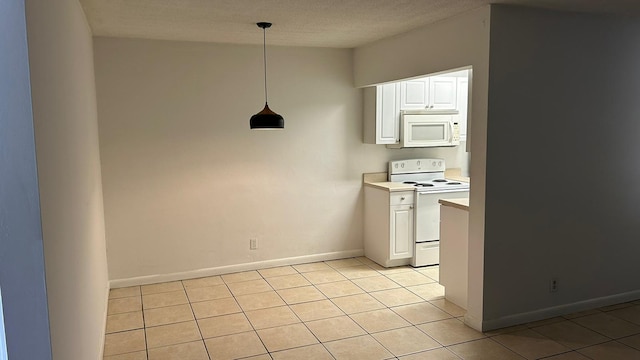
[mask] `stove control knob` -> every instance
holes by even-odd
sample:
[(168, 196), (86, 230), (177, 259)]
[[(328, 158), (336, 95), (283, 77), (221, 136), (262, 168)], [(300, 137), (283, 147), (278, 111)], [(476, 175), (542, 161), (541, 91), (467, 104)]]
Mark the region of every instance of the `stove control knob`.
[(438, 164), (439, 167), (443, 166), (442, 165), (442, 161), (439, 161)]
[(434, 160), (432, 163), (432, 166), (435, 166), (436, 164), (436, 163)]
[(404, 168), (405, 164), (403, 163), (401, 163), (401, 168)]

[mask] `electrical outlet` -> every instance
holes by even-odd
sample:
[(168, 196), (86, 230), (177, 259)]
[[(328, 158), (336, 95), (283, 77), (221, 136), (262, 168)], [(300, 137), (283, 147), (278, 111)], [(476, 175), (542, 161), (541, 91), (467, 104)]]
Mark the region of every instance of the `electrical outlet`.
[(257, 239), (253, 238), (251, 239), (250, 240), (250, 250), (256, 250), (257, 248)]
[(558, 278), (552, 278), (550, 282), (549, 291), (552, 293), (558, 292), (559, 282)]

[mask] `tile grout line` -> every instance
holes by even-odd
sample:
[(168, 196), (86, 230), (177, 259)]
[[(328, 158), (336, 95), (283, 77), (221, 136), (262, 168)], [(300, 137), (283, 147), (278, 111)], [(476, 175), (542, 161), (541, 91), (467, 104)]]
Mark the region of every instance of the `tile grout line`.
[[(589, 345), (583, 346), (573, 349), (572, 350), (577, 352), (579, 350), (587, 348), (593, 346), (605, 343), (616, 340), (607, 336), (580, 324), (575, 322), (570, 319), (565, 319), (564, 321), (567, 321), (582, 328), (595, 333), (604, 337), (608, 339), (606, 341), (598, 342)], [(526, 327), (529, 329), (537, 333), (538, 334), (546, 337), (547, 336), (537, 331), (536, 332), (536, 328), (551, 325), (562, 322), (562, 321), (559, 321), (554, 323), (532, 327)], [(558, 342), (556, 340), (552, 339), (551, 340)]]
[[(373, 335), (382, 332), (395, 330), (403, 328), (415, 328), (422, 333), (430, 338), (438, 344), (441, 348), (445, 349), (448, 347), (441, 343), (419, 328), (403, 317), (395, 312), (392, 307), (382, 303), (386, 308), (410, 324), (409, 326), (405, 326), (395, 329), (390, 329), (372, 333), (365, 330), (365, 332), (390, 353), (393, 354), (392, 352), (376, 339)], [(395, 307), (400, 306), (409, 305), (423, 303), (428, 303), (433, 306), (439, 309), (447, 314), (452, 317), (446, 319), (436, 320), (428, 322), (427, 323), (435, 322), (453, 319), (457, 319), (454, 315), (449, 313), (433, 304), (431, 304), (431, 301), (426, 299), (420, 295), (416, 294), (410, 290), (405, 286), (390, 278), (387, 275), (381, 274), (382, 276), (395, 283), (401, 288), (406, 290), (419, 297), (421, 300), (420, 302), (407, 304), (398, 305)], [(473, 341), (489, 338), (485, 336), (484, 338), (463, 341), (459, 343), (449, 345), (451, 346)], [(366, 294), (371, 296), (371, 293), (376, 291), (369, 292), (361, 288)], [(425, 285), (423, 284), (417, 284), (413, 285), (408, 286), (414, 286)], [(420, 274), (430, 279), (432, 279), (424, 274)], [(414, 354), (414, 353), (401, 355), (403, 356)], [(410, 269), (417, 272), (419, 271), (412, 269)], [(373, 298), (380, 302), (380, 301), (374, 297)], [(359, 286), (355, 282), (354, 285)], [(425, 283), (430, 284), (435, 282)], [(351, 317), (349, 313), (347, 316)], [(394, 290), (392, 289), (386, 289), (389, 290)], [(384, 290), (378, 290), (381, 291), (386, 291)], [(353, 314), (358, 314), (357, 312)], [(415, 353), (420, 353), (420, 351)], [(352, 319), (352, 321), (356, 321)], [(508, 350), (512, 351), (511, 349)]]
[[(356, 322), (345, 312), (338, 306), (334, 303), (333, 298), (331, 298), (327, 296), (327, 300), (334, 306), (340, 310), (344, 315), (339, 315), (341, 316), (345, 316), (355, 323), (358, 327), (368, 335), (370, 336), (368, 332), (364, 329), (363, 329), (361, 325)], [(325, 342), (321, 342), (320, 339), (317, 339), (319, 342), (325, 349), (330, 355), (332, 358), (336, 359), (334, 355), (330, 351), (325, 344), (327, 343)], [(362, 290), (366, 292), (364, 289), (360, 288), (357, 284), (353, 283), (350, 279), (347, 278), (350, 282)], [(333, 340), (336, 341), (342, 340), (344, 339), (357, 337), (359, 336), (352, 336), (354, 337), (349, 337), (341, 339)], [(362, 264), (364, 265), (370, 268), (367, 264)], [(314, 336), (313, 332), (309, 329)], [(341, 273), (341, 275), (343, 275), (344, 276), (345, 275)], [(316, 288), (319, 292), (320, 290)], [(319, 319), (317, 320), (321, 320), (323, 319)], [(308, 328), (308, 326), (304, 325)], [(376, 340), (375, 337), (374, 340)], [(389, 353), (391, 353), (390, 350)]]
[[(326, 347), (324, 344), (316, 335), (299, 316), (291, 307), (293, 305), (297, 305), (295, 304), (289, 304), (285, 302), (280, 295), (276, 290), (276, 294), (284, 301), (288, 308), (296, 317), (300, 322), (318, 342), (327, 352), (334, 360), (335, 358), (331, 352)], [(314, 288), (322, 293), (320, 290), (315, 287), (315, 284), (311, 283), (305, 276), (296, 269), (294, 267), (294, 270), (298, 272), (298, 274), (302, 276), (305, 280), (311, 284)], [(311, 346), (316, 344), (311, 344), (313, 345), (304, 345), (307, 346)], [(284, 349), (286, 350), (282, 350), (282, 351), (291, 350), (289, 349)], [(319, 301), (323, 301), (321, 300), (316, 300)], [(328, 296), (327, 299), (329, 299)], [(271, 352), (268, 353), (271, 354)], [(309, 301), (312, 302), (314, 301)], [(303, 347), (305, 346), (300, 346)]]
[(147, 360), (149, 360), (149, 353), (148, 348), (147, 337), (146, 328), (147, 328), (146, 324), (143, 299), (142, 296), (142, 288), (140, 285), (139, 289), (140, 293), (140, 300), (142, 316), (143, 324), (143, 333), (145, 341), (145, 356)]
[[(370, 292), (366, 291), (356, 284), (350, 279), (345, 277), (345, 279), (343, 280), (338, 280), (326, 282), (327, 283), (334, 283), (338, 281), (348, 281), (355, 286), (360, 289), (366, 294), (370, 294)], [(313, 284), (312, 282), (311, 286), (324, 295), (327, 298), (324, 300), (329, 300), (335, 307), (336, 305), (330, 298), (320, 291), (317, 287), (318, 284)], [(406, 287), (394, 281), (394, 280), (379, 272), (374, 269), (372, 269), (385, 278), (397, 284), (401, 288), (406, 288)], [(289, 304), (285, 302), (285, 304), (294, 314), (298, 319), (303, 324), (308, 328), (304, 322), (291, 309), (291, 305), (293, 305), (294, 304)], [(330, 265), (325, 263), (326, 265), (330, 267), (335, 271), (339, 273), (341, 273), (337, 269), (339, 268), (334, 268)], [(231, 295), (237, 303), (237, 298), (235, 294), (234, 293), (230, 291)], [(276, 292), (277, 295), (284, 301), (280, 295), (272, 286), (272, 291)], [(191, 299), (190, 299), (187, 294), (187, 299), (190, 305), (192, 304)], [(258, 272), (262, 278), (262, 279), (266, 281), (266, 279), (262, 274)], [(385, 304), (382, 304), (382, 305), (391, 310), (391, 308)], [(304, 277), (304, 275), (294, 268), (295, 272), (296, 271)], [(185, 292), (186, 294), (186, 288), (184, 288), (184, 284), (182, 283), (181, 283)], [(170, 292), (172, 291), (164, 291), (159, 293), (165, 293)], [(363, 329), (368, 335), (372, 334), (367, 331)], [(312, 300), (314, 301), (310, 301), (302, 302), (303, 303), (312, 302), (317, 300)], [(193, 308), (191, 307), (192, 312), (195, 319), (195, 313), (193, 313)], [(241, 308), (242, 313), (244, 314), (245, 310)], [(362, 264), (361, 262), (361, 264), (370, 268), (367, 264)], [(352, 318), (348, 315), (350, 314), (344, 314), (347, 316), (351, 319)], [(252, 324), (250, 323), (255, 332), (256, 331)], [(316, 338), (320, 344), (322, 344), (317, 337)], [(228, 283), (225, 282), (224, 284), (228, 287)], [(199, 328), (199, 324), (197, 323), (197, 319), (195, 320)], [(306, 273), (315, 272), (313, 271), (308, 271), (310, 272), (306, 272)], [(351, 266), (345, 266), (347, 267), (343, 267), (341, 268), (346, 268)], [(428, 300), (424, 299), (422, 300), (425, 302)], [(201, 337), (203, 337), (201, 332), (200, 330)], [(315, 270), (318, 271), (323, 271), (321, 270)], [(371, 275), (374, 276), (379, 276), (377, 275)], [(250, 280), (244, 280), (247, 281), (252, 281)], [(316, 335), (311, 332), (314, 336)], [(147, 294), (150, 295), (154, 295), (152, 294)], [(320, 284), (324, 284), (326, 283), (322, 283)], [(384, 347), (382, 344), (380, 345)], [(340, 274), (343, 276), (345, 275)], [(236, 282), (239, 283), (240, 281)], [(357, 266), (359, 265), (354, 265)], [(158, 293), (153, 293), (156, 294)], [(349, 295), (344, 295), (347, 296)]]
[[(301, 273), (298, 273), (304, 278), (308, 281), (313, 288), (318, 291), (326, 297), (326, 299), (319, 300), (315, 300), (304, 302), (293, 304), (288, 304), (280, 295), (276, 290), (276, 293), (285, 303), (287, 307), (294, 315), (307, 330), (317, 341), (317, 344), (320, 344), (334, 360), (335, 357), (329, 350), (326, 346), (325, 343), (320, 340), (317, 336), (308, 326), (306, 322), (302, 320), (299, 316), (291, 307), (293, 305), (318, 301), (322, 301), (327, 300), (331, 302), (335, 306), (339, 309), (333, 302), (330, 298), (319, 289), (317, 288), (316, 284), (313, 283)], [(306, 345), (285, 349), (280, 351), (284, 351), (299, 348), (316, 345), (314, 344), (310, 345)], [(334, 268), (331, 268), (335, 271), (340, 272)], [(339, 317), (340, 316), (328, 317), (331, 318)], [(299, 271), (295, 267), (294, 270)], [(324, 262), (328, 266), (332, 267)], [(316, 319), (319, 320), (324, 320), (322, 319)], [(317, 271), (322, 271), (321, 269)], [(362, 330), (366, 332), (363, 328)], [(271, 352), (268, 353), (271, 355)], [(345, 275), (340, 274), (343, 276)], [(351, 279), (345, 279), (350, 280)], [(336, 281), (342, 281), (338, 280)], [(344, 315), (339, 315), (342, 316)]]
[[(187, 299), (187, 304), (177, 304), (151, 308), (146, 310), (152, 310), (182, 305), (189, 305), (190, 308), (194, 317), (194, 321), (199, 332), (204, 346), (204, 340), (202, 339), (202, 335), (200, 331), (199, 326), (196, 319), (191, 307), (191, 303), (186, 293), (182, 280), (179, 281), (182, 287), (182, 291), (184, 292)], [(146, 346), (147, 358), (149, 353), (150, 348), (148, 346), (146, 332), (146, 328), (155, 328), (163, 326), (166, 326), (191, 322), (191, 320), (186, 320), (184, 321), (179, 321), (171, 323), (163, 324), (147, 327), (145, 322), (144, 328), (145, 334), (145, 342)], [(190, 343), (196, 341), (183, 341), (185, 342), (180, 342), (169, 345), (165, 345), (152, 348), (150, 349), (155, 349), (160, 348), (185, 344)], [(158, 293), (148, 294), (146, 295), (153, 295), (179, 291), (181, 290), (172, 290)], [(144, 301), (143, 304), (143, 315), (144, 313)], [(208, 351), (207, 352), (207, 356), (209, 356)], [(205, 345), (205, 350), (207, 350), (206, 347)]]
[[(238, 304), (241, 309), (243, 314), (252, 328), (258, 338), (262, 344), (267, 354), (270, 358), (272, 358), (271, 353), (261, 337), (260, 336), (257, 329), (255, 327), (246, 314), (246, 311)], [(280, 299), (286, 304), (286, 303), (277, 292), (277, 291), (273, 290)], [(266, 280), (263, 276), (263, 275), (258, 272), (262, 278), (262, 279), (266, 281)], [(269, 286), (273, 288), (269, 283)], [(235, 296), (234, 294), (234, 298), (235, 300)], [(237, 298), (236, 301), (237, 303)], [(255, 309), (258, 310), (260, 309)]]
[[(386, 331), (397, 330), (395, 329), (390, 329), (372, 333), (362, 327), (356, 320), (351, 317), (352, 314), (344, 314), (352, 321), (361, 329), (367, 334), (365, 335), (361, 335), (343, 338), (334, 341), (339, 341), (345, 339), (358, 337), (363, 336), (368, 336), (372, 339), (390, 354), (391, 354), (393, 359), (398, 359), (398, 356), (394, 354), (391, 350), (382, 344), (373, 334), (374, 334)], [(390, 307), (383, 303), (373, 296), (372, 297), (371, 292), (364, 289), (357, 284), (353, 282), (353, 279), (347, 279), (350, 283), (354, 285), (361, 290), (365, 292), (363, 293), (370, 296), (375, 300), (380, 303), (393, 313), (401, 318), (411, 325), (404, 327), (400, 328), (405, 328), (414, 327), (420, 331), (416, 326), (412, 324), (401, 316), (393, 311)], [(387, 276), (378, 272), (380, 275), (398, 285), (399, 288), (406, 289), (404, 286), (398, 283), (392, 279), (387, 277)], [(339, 308), (333, 301), (333, 298), (327, 297), (334, 305)], [(362, 312), (354, 313), (355, 314), (362, 313), (367, 311)], [(430, 338), (431, 338), (428, 334), (424, 334)], [(385, 291), (384, 289), (379, 291)], [(351, 296), (350, 294), (345, 296)], [(378, 310), (383, 310), (382, 308)], [(404, 356), (409, 354), (405, 354)], [(338, 298), (340, 297), (333, 297)]]
[[(192, 314), (200, 335), (203, 347), (205, 348), (205, 351), (209, 360), (211, 360), (211, 355), (207, 346), (206, 345), (205, 340), (200, 327), (200, 323), (199, 323), (191, 304), (192, 304), (191, 299), (190, 299), (186, 288), (183, 281), (181, 281), (181, 283), (185, 292), (187, 298), (188, 304)], [(229, 291), (228, 287), (227, 288)]]

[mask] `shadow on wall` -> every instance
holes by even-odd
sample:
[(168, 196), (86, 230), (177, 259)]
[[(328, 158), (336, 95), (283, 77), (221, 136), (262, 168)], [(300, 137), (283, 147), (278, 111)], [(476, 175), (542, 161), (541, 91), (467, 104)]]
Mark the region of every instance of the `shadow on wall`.
[(4, 325), (3, 312), (1, 288), (0, 291), (0, 360), (8, 360), (8, 358), (6, 346), (6, 341)]

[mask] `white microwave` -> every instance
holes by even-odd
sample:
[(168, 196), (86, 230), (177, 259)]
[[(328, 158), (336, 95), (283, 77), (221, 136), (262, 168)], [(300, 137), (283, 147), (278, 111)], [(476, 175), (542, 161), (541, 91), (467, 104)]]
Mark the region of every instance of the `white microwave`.
[(388, 147), (395, 148), (420, 147), (442, 147), (459, 145), (460, 141), (460, 134), (458, 122), (454, 122), (453, 117), (457, 112), (453, 111), (442, 111), (438, 112), (430, 111), (402, 111), (400, 117), (400, 138), (398, 144), (388, 145)]

